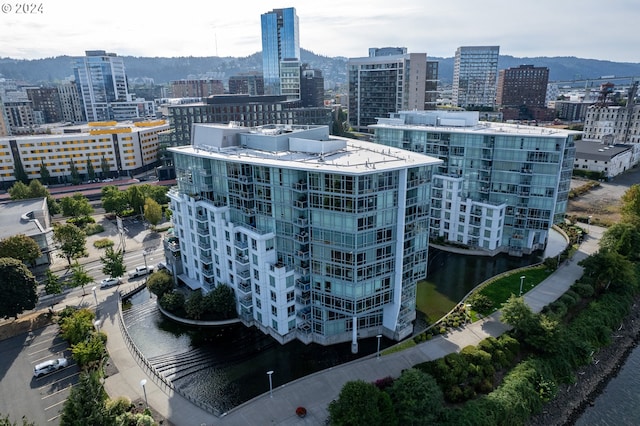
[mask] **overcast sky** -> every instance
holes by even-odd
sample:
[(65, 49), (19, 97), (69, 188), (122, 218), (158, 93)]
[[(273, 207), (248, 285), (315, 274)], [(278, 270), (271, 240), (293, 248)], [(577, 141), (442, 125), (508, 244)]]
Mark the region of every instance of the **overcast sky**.
[(46, 0), (29, 4), (42, 7), (33, 14), (18, 10), (19, 3), (2, 0), (0, 4), (0, 57), (31, 59), (62, 55), (83, 56), (86, 50), (105, 50), (123, 56), (247, 56), (261, 50), (260, 15), (275, 8), (295, 7), (299, 18), (301, 47), (326, 56), (367, 57), (369, 47), (404, 46), (411, 52), (424, 52), (433, 57), (453, 57), (457, 46), (478, 45), (500, 45), (500, 54), (521, 57), (548, 56), (569, 56), (625, 62), (640, 62), (640, 1), (636, 0), (379, 0), (292, 0), (276, 3), (263, 0), (178, 0), (174, 1), (114, 0), (96, 2), (75, 0)]

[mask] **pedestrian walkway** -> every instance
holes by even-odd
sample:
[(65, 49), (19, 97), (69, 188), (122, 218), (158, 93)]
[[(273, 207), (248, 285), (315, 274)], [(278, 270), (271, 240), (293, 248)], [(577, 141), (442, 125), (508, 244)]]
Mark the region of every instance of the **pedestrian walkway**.
[[(360, 380), (371, 382), (388, 376), (398, 377), (402, 371), (420, 363), (440, 358), (450, 353), (459, 351), (466, 346), (473, 345), (490, 336), (496, 337), (508, 330), (508, 326), (500, 322), (500, 312), (462, 328), (437, 337), (402, 351), (379, 357), (373, 355), (325, 370), (282, 385), (278, 385), (278, 371), (274, 371), (272, 375), (274, 386), (272, 393), (263, 394), (231, 410), (218, 418), (201, 409), (185, 398), (169, 389), (156, 379), (143, 364), (137, 363), (129, 350), (121, 333), (118, 315), (118, 295), (114, 293), (100, 302), (100, 317), (103, 329), (109, 336), (107, 343), (111, 362), (117, 367), (118, 373), (107, 378), (105, 384), (108, 394), (113, 397), (125, 395), (134, 400), (146, 396), (150, 406), (172, 424), (179, 426), (208, 425), (252, 426), (258, 424), (283, 425), (315, 425), (324, 424), (328, 416), (327, 405), (337, 397), (344, 384), (349, 381)], [(544, 281), (524, 295), (525, 301), (535, 313), (562, 295), (582, 275), (582, 268), (576, 263), (597, 251), (600, 238), (604, 230), (592, 225), (589, 234), (571, 261), (563, 265)], [(306, 407), (307, 416), (301, 419), (294, 413), (297, 406)], [(140, 384), (141, 379), (147, 379), (144, 390)], [(269, 378), (265, 372), (265, 382)]]

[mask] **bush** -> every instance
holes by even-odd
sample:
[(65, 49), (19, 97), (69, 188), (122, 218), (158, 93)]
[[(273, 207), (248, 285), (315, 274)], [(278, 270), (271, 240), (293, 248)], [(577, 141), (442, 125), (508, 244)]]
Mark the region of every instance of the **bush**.
[(115, 244), (114, 243), (111, 239), (107, 238), (104, 238), (97, 240), (93, 243), (94, 247), (101, 249), (104, 248), (111, 247)]
[(89, 216), (82, 216), (80, 217), (67, 219), (67, 223), (73, 224), (81, 228), (85, 227), (85, 225), (95, 223), (95, 219), (93, 217)]
[(84, 230), (87, 236), (97, 234), (103, 232), (104, 232), (104, 228), (101, 224), (97, 224), (93, 224), (85, 225)]
[(176, 291), (172, 292), (164, 293), (160, 299), (160, 306), (164, 309), (171, 312), (176, 314), (184, 312), (185, 296), (181, 293)]
[(589, 298), (593, 296), (594, 294), (594, 289), (592, 285), (586, 283), (576, 282), (575, 284), (571, 286), (571, 289), (583, 298)]

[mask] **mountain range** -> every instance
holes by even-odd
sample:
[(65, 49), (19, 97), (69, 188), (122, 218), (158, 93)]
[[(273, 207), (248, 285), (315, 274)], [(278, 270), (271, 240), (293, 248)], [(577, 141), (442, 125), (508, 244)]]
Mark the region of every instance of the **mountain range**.
[[(231, 76), (243, 72), (262, 71), (262, 53), (258, 52), (246, 57), (143, 57), (123, 56), (125, 67), (129, 80), (134, 84), (152, 79), (155, 84), (164, 84), (170, 81), (197, 77), (206, 75), (225, 81)], [(504, 69), (525, 64), (548, 67), (550, 71), (549, 81), (565, 81), (594, 79), (604, 76), (626, 77), (638, 79), (640, 75), (640, 63), (629, 63), (571, 57), (527, 57), (521, 58), (505, 55), (500, 55), (498, 69)], [(0, 58), (0, 77), (24, 81), (30, 84), (44, 85), (48, 83), (60, 81), (73, 76), (74, 56), (58, 56), (48, 58), (28, 60)], [(347, 58), (322, 56), (301, 48), (302, 62), (308, 63), (311, 68), (319, 69), (323, 72), (326, 87), (340, 87), (347, 83)], [(454, 58), (438, 58), (428, 57), (428, 60), (439, 61), (439, 79), (441, 84), (446, 85), (452, 83)]]

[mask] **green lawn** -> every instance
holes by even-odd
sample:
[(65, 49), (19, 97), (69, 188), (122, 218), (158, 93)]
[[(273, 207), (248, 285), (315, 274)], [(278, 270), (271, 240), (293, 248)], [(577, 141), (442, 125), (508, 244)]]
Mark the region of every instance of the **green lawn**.
[(547, 270), (545, 266), (541, 265), (527, 270), (515, 273), (497, 280), (485, 286), (479, 293), (491, 299), (496, 310), (512, 295), (519, 296), (520, 290), (521, 276), (525, 277), (522, 281), (522, 295), (540, 283), (550, 275), (552, 271)]

